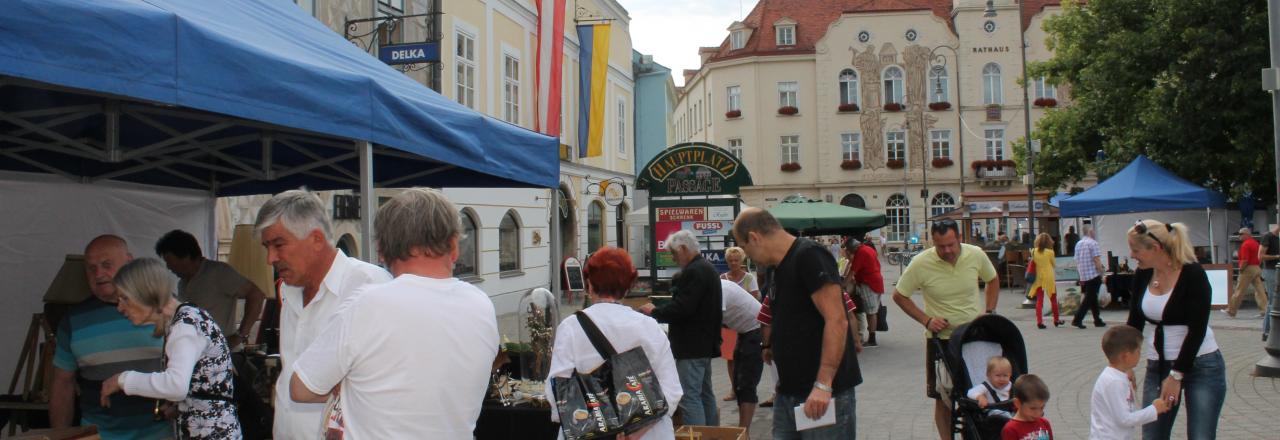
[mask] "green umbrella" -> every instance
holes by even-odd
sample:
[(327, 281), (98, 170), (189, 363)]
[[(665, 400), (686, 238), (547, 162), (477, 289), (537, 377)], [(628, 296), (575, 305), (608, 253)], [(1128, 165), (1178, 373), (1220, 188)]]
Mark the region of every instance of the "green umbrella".
[(858, 236), (887, 225), (887, 220), (884, 214), (862, 209), (808, 199), (802, 196), (790, 196), (777, 206), (767, 209), (782, 225), (785, 229), (801, 235), (829, 235), (836, 234)]

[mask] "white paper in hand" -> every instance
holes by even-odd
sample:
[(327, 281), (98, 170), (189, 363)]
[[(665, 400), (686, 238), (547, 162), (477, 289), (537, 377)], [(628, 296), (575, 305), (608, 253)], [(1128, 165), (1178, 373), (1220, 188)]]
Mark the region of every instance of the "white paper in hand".
[(803, 405), (796, 406), (794, 409), (794, 415), (796, 430), (800, 431), (833, 425), (835, 424), (835, 399), (831, 399), (824, 414), (819, 419), (815, 420), (811, 419), (805, 414)]

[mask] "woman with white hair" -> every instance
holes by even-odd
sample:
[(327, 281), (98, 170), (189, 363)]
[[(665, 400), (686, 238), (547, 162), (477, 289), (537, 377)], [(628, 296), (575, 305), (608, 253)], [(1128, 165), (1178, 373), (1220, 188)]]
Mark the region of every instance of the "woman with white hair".
[(177, 439), (240, 439), (242, 434), (233, 399), (232, 368), (229, 349), (222, 331), (207, 312), (189, 303), (179, 303), (174, 293), (174, 282), (163, 262), (151, 258), (142, 258), (124, 265), (113, 279), (119, 294), (117, 309), (134, 325), (155, 324), (156, 337), (164, 337), (164, 371), (152, 373), (128, 371), (115, 375), (103, 382), (101, 405), (109, 406), (108, 397), (116, 392), (177, 402), (178, 413), (175, 434)]

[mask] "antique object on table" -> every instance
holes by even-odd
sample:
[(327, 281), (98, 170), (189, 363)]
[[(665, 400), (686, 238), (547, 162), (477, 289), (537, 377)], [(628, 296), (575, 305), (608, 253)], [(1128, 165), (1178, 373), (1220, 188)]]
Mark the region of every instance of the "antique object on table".
[(523, 295), (519, 303), (520, 317), (520, 334), (519, 339), (520, 347), (526, 349), (519, 357), (520, 377), (526, 380), (544, 380), (548, 373), (555, 326), (559, 323), (558, 301), (550, 291), (544, 288), (536, 288)]

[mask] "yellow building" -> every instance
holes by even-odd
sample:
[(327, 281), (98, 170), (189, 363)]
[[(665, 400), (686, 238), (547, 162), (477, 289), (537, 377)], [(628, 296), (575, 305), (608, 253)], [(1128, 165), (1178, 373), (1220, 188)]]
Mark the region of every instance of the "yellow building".
[[(880, 232), (887, 241), (901, 241), (923, 232), (926, 219), (959, 206), (962, 192), (1002, 191), (1027, 193), (1013, 163), (1010, 142), (1024, 137), (1024, 112), (1030, 111), (1033, 123), (1053, 107), (1068, 102), (1066, 87), (1054, 87), (1037, 78), (1029, 86), (1031, 106), (1025, 106), (1019, 80), (1023, 69), (1018, 39), (1025, 38), (1028, 61), (1048, 59), (1042, 21), (1061, 10), (1057, 0), (1026, 0), (1024, 16), (1012, 0), (994, 0), (995, 17), (986, 17), (984, 0), (889, 0), (871, 1), (761, 0), (742, 21), (730, 24), (721, 46), (700, 48), (701, 67), (686, 72), (673, 118), (678, 141), (707, 141), (738, 153), (750, 170), (756, 185), (742, 191), (746, 204), (770, 207), (793, 193), (887, 213), (891, 225)], [(1012, 219), (1008, 224), (990, 226), (1015, 232), (1026, 224)]]

